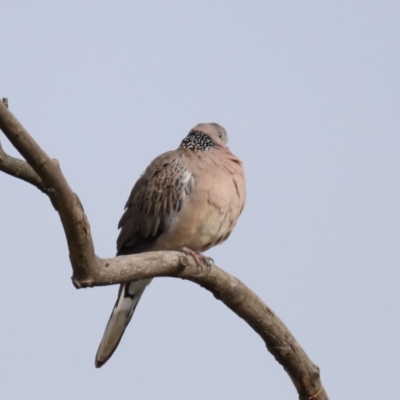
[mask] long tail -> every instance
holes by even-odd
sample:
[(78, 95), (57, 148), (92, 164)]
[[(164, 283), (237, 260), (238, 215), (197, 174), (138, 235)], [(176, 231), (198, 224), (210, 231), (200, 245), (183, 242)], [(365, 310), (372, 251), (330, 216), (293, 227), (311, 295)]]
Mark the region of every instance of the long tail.
[(124, 332), (130, 321), (138, 303), (146, 287), (151, 281), (151, 279), (147, 279), (120, 285), (118, 297), (107, 325), (96, 355), (95, 364), (96, 368), (99, 368), (107, 362), (116, 349), (122, 337)]

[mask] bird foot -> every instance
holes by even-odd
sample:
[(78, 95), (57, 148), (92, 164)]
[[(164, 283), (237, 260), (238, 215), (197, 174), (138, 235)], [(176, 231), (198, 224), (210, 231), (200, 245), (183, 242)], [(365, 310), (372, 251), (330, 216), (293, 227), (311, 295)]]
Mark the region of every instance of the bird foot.
[(214, 263), (214, 261), (212, 258), (205, 256), (199, 252), (194, 251), (189, 248), (185, 246), (184, 246), (180, 249), (184, 254), (192, 256), (195, 261), (197, 266), (202, 270), (204, 265), (208, 268), (208, 272), (210, 271), (211, 267)]

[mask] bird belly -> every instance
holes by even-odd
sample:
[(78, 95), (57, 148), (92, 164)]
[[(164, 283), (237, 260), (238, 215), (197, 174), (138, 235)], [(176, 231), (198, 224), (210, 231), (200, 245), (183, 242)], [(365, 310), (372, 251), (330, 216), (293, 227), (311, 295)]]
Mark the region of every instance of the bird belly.
[(229, 235), (236, 221), (231, 219), (231, 205), (229, 199), (223, 202), (218, 203), (227, 205), (217, 207), (209, 201), (208, 195), (205, 191), (202, 196), (197, 195), (195, 201), (189, 198), (180, 211), (166, 233), (159, 238), (155, 244), (155, 250), (178, 250), (182, 247), (185, 246), (195, 251), (204, 251), (224, 241)]

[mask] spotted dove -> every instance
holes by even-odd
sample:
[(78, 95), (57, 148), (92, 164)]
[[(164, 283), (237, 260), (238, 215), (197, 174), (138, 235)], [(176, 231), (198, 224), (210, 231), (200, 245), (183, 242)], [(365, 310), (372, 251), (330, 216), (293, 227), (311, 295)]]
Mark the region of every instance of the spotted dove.
[[(121, 229), (117, 242), (117, 255), (125, 255), (158, 250), (181, 250), (193, 255), (197, 262), (204, 261), (205, 257), (200, 253), (226, 240), (232, 231), (244, 207), (246, 191), (244, 173), (241, 162), (226, 146), (228, 138), (225, 129), (216, 123), (196, 125), (183, 140), (178, 149), (164, 153), (154, 159), (133, 187), (118, 227)], [(145, 279), (120, 285), (119, 294), (96, 355), (95, 365), (98, 369), (110, 358), (117, 347), (125, 330), (146, 287), (152, 279)]]

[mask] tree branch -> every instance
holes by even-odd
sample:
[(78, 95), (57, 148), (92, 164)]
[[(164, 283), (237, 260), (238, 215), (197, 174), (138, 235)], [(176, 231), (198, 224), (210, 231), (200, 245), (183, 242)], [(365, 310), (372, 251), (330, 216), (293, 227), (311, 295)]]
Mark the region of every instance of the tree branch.
[[(37, 187), (41, 191), (45, 192), (45, 188), (40, 178), (30, 166), (24, 161), (13, 157), (6, 154), (3, 149), (0, 142), (0, 170), (10, 175), (23, 180)], [(2, 100), (5, 106), (8, 108), (8, 101), (5, 97)]]
[(300, 400), (327, 400), (328, 398), (320, 380), (319, 369), (311, 361), (284, 324), (264, 302), (239, 280), (214, 265), (210, 268), (199, 269), (193, 259), (179, 252), (156, 252), (144, 253), (107, 259), (102, 259), (95, 254), (89, 224), (78, 196), (71, 190), (56, 161), (51, 159), (40, 147), (0, 100), (0, 128), (14, 146), (27, 161), (18, 160), (7, 155), (0, 146), (0, 170), (32, 184), (47, 194), (58, 212), (66, 235), (73, 272), (72, 283), (78, 288), (124, 283), (140, 279), (165, 276), (181, 278), (198, 284), (211, 292), (228, 307), (251, 326), (265, 342), (267, 348), (286, 371), (296, 387)]
[[(47, 155), (8, 109), (4, 103), (0, 101), (0, 128), (13, 145), (26, 160), (40, 178), (53, 205), (58, 212), (65, 232), (69, 250), (70, 259), (75, 276), (85, 280), (90, 269), (98, 264), (98, 259), (94, 252), (94, 248), (90, 232), (90, 226), (78, 196), (74, 194), (62, 173), (57, 161), (52, 159)], [(36, 185), (34, 181), (29, 183)], [(19, 177), (15, 172), (14, 176)]]

